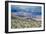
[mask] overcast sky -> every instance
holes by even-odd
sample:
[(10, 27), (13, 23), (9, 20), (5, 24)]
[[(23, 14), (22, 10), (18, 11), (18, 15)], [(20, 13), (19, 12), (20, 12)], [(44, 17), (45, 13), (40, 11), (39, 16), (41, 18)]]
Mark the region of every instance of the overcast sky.
[(16, 5), (12, 5), (11, 8), (11, 12), (16, 14), (17, 15), (31, 15), (32, 14), (34, 16), (41, 15), (41, 7), (39, 6), (28, 6)]

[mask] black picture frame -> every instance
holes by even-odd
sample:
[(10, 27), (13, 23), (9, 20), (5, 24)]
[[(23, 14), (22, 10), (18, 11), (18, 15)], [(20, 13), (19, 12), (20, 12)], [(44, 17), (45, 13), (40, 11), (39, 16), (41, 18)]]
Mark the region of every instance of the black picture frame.
[[(28, 32), (36, 32), (45, 31), (45, 3), (35, 2), (29, 2), (17, 1), (5, 1), (5, 33), (17, 33)], [(37, 4), (43, 4), (44, 6), (44, 29), (42, 30), (38, 30), (26, 31), (22, 31), (10, 32), (8, 30), (8, 4), (9, 2), (14, 3), (26, 3)]]

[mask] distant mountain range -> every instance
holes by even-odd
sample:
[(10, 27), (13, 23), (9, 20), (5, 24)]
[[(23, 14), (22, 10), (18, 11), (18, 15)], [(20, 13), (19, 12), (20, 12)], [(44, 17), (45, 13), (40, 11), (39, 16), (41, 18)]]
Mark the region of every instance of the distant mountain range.
[(11, 15), (14, 19), (16, 17), (20, 17), (22, 19), (33, 19), (31, 20), (41, 21), (41, 19), (42, 21), (41, 16), (31, 16), (33, 15), (29, 16), (19, 15), (17, 15), (13, 13)]

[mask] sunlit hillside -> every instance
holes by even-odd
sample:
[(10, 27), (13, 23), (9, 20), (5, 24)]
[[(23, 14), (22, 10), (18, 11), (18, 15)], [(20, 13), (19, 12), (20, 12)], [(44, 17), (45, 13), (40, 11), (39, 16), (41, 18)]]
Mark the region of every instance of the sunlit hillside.
[(11, 28), (37, 28), (41, 26), (41, 22), (40, 21), (36, 21), (32, 19), (23, 19), (22, 17), (14, 16), (16, 17), (12, 17), (11, 20)]

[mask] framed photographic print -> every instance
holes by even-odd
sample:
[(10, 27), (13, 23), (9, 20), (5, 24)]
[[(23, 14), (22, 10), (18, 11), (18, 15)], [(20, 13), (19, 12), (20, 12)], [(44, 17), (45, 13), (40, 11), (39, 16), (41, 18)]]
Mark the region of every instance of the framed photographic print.
[(45, 31), (45, 3), (32, 2), (28, 2), (16, 1), (5, 1), (5, 32), (8, 33), (13, 33), (26, 32), (34, 32), (41, 31)]

